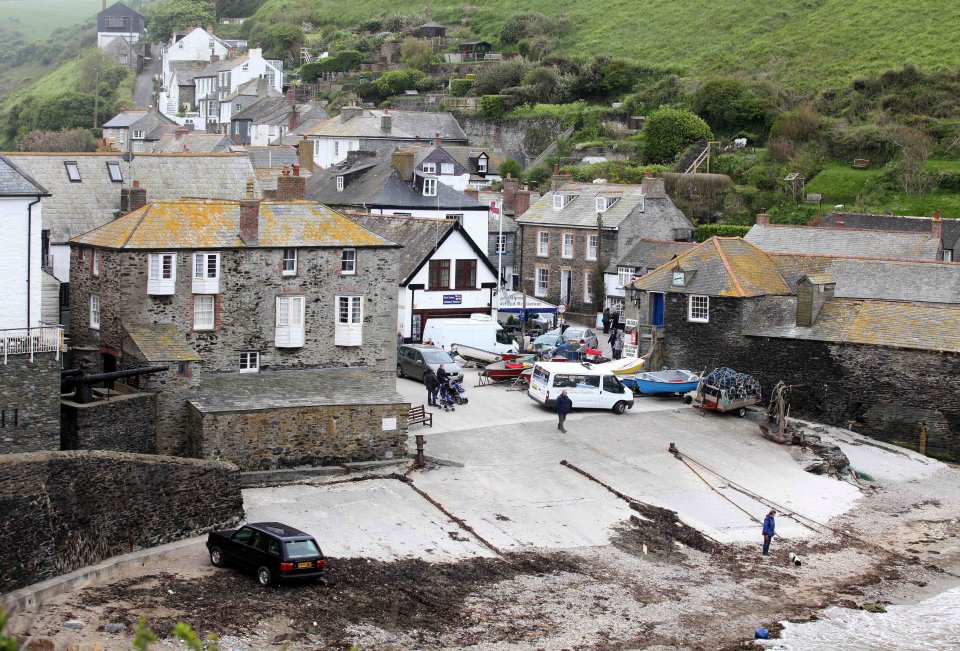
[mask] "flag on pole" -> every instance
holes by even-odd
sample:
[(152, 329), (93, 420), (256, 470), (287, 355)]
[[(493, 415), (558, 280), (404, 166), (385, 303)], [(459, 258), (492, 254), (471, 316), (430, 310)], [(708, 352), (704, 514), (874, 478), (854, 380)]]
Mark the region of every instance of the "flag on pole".
[(501, 210), (499, 205), (496, 200), (491, 200), (490, 205), (490, 212), (498, 221), (500, 218)]

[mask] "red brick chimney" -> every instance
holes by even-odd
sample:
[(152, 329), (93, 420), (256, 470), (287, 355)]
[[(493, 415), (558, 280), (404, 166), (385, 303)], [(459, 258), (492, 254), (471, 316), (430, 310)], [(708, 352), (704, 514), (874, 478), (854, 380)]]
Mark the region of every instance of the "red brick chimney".
[(844, 217), (844, 213), (837, 213), (837, 215), (834, 226), (840, 228), (845, 227)]
[(513, 218), (517, 218), (524, 214), (530, 207), (531, 196), (532, 192), (525, 188), (524, 190), (517, 192), (515, 201)]
[(936, 210), (935, 213), (934, 218), (932, 222), (931, 235), (933, 238), (942, 239), (942, 222), (939, 210)]
[(175, 140), (182, 140), (183, 136), (189, 133), (189, 129), (185, 127), (181, 126), (176, 129), (174, 133), (175, 137)]
[(515, 208), (517, 197), (517, 193), (519, 189), (519, 180), (509, 176), (503, 180), (503, 189), (502, 208), (506, 211), (513, 211)]
[(756, 225), (765, 226), (770, 225), (770, 218), (768, 214), (764, 213), (760, 213), (756, 215), (756, 219), (755, 221)]
[(127, 214), (145, 206), (147, 202), (147, 197), (146, 188), (140, 186), (139, 180), (133, 180), (131, 188), (121, 188), (120, 208), (122, 214)]
[[(248, 200), (240, 201), (240, 237), (245, 244), (249, 246), (258, 246), (259, 217), (259, 210), (260, 202), (257, 200)], [(281, 178), (292, 178), (290, 177), (278, 177)]]
[(295, 170), (295, 175), (282, 175), (277, 178), (276, 200), (280, 202), (295, 201), (303, 200), (305, 196), (305, 177), (299, 176), (299, 166)]
[(559, 164), (555, 164), (551, 185), (551, 189), (555, 191), (559, 190), (564, 184), (572, 181), (572, 176), (569, 174), (561, 174)]

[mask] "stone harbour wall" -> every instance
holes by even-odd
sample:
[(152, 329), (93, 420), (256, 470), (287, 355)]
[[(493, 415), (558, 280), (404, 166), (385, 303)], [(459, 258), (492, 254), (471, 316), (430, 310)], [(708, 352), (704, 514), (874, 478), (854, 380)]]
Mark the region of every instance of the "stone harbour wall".
[(53, 352), (35, 354), (31, 363), (29, 355), (9, 355), (5, 364), (0, 361), (0, 454), (31, 452), (43, 450), (60, 450), (60, 406), (59, 397), (61, 364)]
[[(188, 425), (191, 455), (211, 459), (222, 459), (234, 463), (243, 470), (260, 470), (308, 465), (333, 465), (350, 461), (367, 461), (403, 457), (406, 453), (408, 404), (399, 404), (298, 407), (259, 411), (202, 413), (191, 405)], [(383, 419), (396, 419), (396, 429), (383, 430)]]
[(87, 450), (91, 449), (150, 454), (156, 451), (157, 395), (152, 393), (132, 393), (84, 404), (63, 400), (61, 407), (61, 450)]
[(101, 451), (69, 451), (0, 455), (0, 573), (0, 594), (90, 565), (112, 556), (193, 536), (214, 529), (232, 526), (244, 516), (238, 468), (229, 463)]
[(710, 323), (692, 323), (686, 320), (686, 295), (668, 293), (665, 300), (665, 364), (671, 368), (685, 368), (696, 371), (724, 366), (753, 375), (761, 382), (765, 404), (774, 385), (781, 380), (790, 385), (799, 385), (790, 391), (791, 415), (852, 429), (877, 439), (918, 450), (924, 436), (924, 453), (944, 459), (960, 461), (960, 391), (955, 387), (960, 373), (960, 355), (937, 352), (796, 339), (741, 336), (742, 324), (753, 310), (751, 300), (710, 298)]

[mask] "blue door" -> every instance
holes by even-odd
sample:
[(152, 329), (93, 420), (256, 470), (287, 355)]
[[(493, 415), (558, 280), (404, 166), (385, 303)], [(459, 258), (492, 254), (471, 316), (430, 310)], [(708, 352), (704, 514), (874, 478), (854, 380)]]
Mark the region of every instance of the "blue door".
[(651, 325), (658, 327), (662, 327), (664, 324), (664, 294), (660, 293), (651, 293)]

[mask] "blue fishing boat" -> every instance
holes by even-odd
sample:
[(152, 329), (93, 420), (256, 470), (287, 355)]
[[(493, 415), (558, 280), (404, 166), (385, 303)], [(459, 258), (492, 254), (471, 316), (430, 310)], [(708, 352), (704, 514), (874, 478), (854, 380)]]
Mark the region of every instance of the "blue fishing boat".
[(620, 377), (621, 381), (635, 392), (646, 395), (683, 394), (696, 390), (701, 380), (701, 376), (688, 370), (665, 370), (657, 372), (647, 372), (637, 373), (632, 376)]

